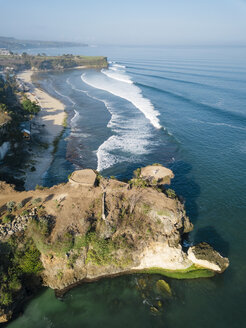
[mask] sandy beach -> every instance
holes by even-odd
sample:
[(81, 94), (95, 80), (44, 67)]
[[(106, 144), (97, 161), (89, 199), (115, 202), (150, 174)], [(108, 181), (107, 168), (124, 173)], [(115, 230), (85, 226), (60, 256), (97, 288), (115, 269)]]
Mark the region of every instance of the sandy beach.
[(47, 145), (47, 149), (45, 149), (45, 154), (40, 154), (34, 153), (33, 159), (35, 171), (28, 170), (26, 173), (25, 189), (30, 190), (35, 189), (35, 186), (42, 183), (42, 178), (49, 167), (52, 161), (53, 157), (52, 153), (54, 148), (53, 143), (55, 139), (59, 136), (64, 128), (63, 124), (66, 117), (65, 108), (64, 104), (57, 99), (40, 89), (35, 86), (32, 82), (31, 76), (32, 78), (33, 71), (29, 70), (19, 73), (17, 77), (29, 88), (29, 92), (25, 93), (28, 98), (33, 101), (37, 101), (40, 106), (41, 106), (41, 110), (35, 118), (31, 122), (32, 125), (38, 126), (42, 127), (42, 135), (40, 135), (43, 143), (44, 141)]

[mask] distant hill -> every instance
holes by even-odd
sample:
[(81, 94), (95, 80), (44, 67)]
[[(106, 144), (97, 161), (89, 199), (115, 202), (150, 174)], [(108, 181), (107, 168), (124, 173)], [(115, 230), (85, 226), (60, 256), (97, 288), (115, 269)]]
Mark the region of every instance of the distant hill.
[(0, 48), (5, 48), (12, 51), (14, 50), (23, 49), (38, 48), (59, 47), (70, 47), (83, 46), (87, 46), (89, 45), (83, 43), (69, 42), (49, 41), (26, 40), (21, 40), (11, 37), (6, 37), (0, 36)]
[(67, 68), (73, 68), (81, 66), (84, 66), (92, 68), (104, 68), (108, 67), (107, 57), (99, 56), (81, 56), (79, 55), (75, 56), (70, 54), (60, 56), (56, 56), (36, 55), (29, 55), (23, 51), (23, 54), (16, 54), (0, 55), (0, 70), (11, 70), (16, 72), (27, 69), (40, 70), (61, 70)]

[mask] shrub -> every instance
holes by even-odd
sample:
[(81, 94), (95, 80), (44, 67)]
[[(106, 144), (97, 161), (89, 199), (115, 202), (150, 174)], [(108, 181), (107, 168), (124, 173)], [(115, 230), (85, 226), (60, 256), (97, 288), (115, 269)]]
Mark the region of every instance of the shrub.
[(5, 215), (2, 219), (2, 223), (7, 224), (5, 223), (10, 223), (12, 220), (12, 216), (10, 215)]
[(21, 202), (17, 203), (17, 209), (19, 209), (23, 208), (24, 204), (22, 200)]
[(44, 190), (48, 188), (37, 184), (35, 188), (35, 190)]
[(9, 201), (6, 205), (8, 211), (11, 212), (15, 209), (16, 202), (14, 201)]
[(170, 198), (174, 199), (176, 196), (176, 194), (174, 190), (172, 189), (167, 189), (166, 192), (167, 196)]
[(134, 172), (134, 176), (137, 178), (139, 178), (141, 173), (141, 168), (137, 168)]
[(56, 276), (57, 276), (58, 280), (61, 280), (63, 277), (63, 272), (60, 270), (59, 270)]
[(23, 273), (32, 274), (39, 274), (43, 269), (42, 263), (40, 261), (40, 253), (32, 244), (25, 252), (23, 256), (19, 258), (19, 266), (21, 270)]
[(133, 178), (135, 179), (131, 179), (129, 182), (130, 186), (132, 187), (132, 186), (140, 188), (144, 188), (148, 186), (147, 182), (143, 179), (139, 178)]
[(32, 204), (35, 205), (41, 202), (43, 200), (41, 198), (37, 198), (33, 200), (32, 199)]
[(0, 297), (0, 304), (7, 306), (11, 304), (13, 302), (12, 293), (9, 291), (5, 291), (1, 289), (0, 292), (1, 290)]
[(25, 211), (22, 211), (21, 215), (23, 216), (27, 216), (29, 214), (28, 210), (23, 210)]
[(21, 289), (22, 286), (20, 281), (17, 277), (16, 275), (13, 275), (12, 279), (10, 280), (8, 284), (9, 288), (13, 291), (17, 291)]
[(86, 237), (86, 241), (89, 247), (89, 250), (88, 250), (86, 262), (91, 262), (97, 265), (103, 265), (107, 264), (112, 263), (113, 259), (112, 252), (114, 251), (115, 247), (114, 243), (110, 240), (106, 240), (98, 237), (94, 231), (93, 233), (89, 233)]
[(22, 104), (23, 110), (29, 114), (36, 114), (40, 111), (40, 107), (37, 103), (30, 100), (29, 100), (26, 96), (22, 102)]

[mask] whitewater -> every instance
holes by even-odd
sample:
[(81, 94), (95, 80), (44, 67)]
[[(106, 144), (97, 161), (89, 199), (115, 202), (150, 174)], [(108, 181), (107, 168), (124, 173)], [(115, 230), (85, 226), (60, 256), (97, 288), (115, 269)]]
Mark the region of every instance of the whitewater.
[(150, 100), (144, 97), (142, 93), (141, 89), (134, 84), (131, 79), (125, 72), (125, 66), (113, 63), (111, 63), (108, 70), (102, 69), (101, 74), (93, 75), (84, 72), (81, 76), (82, 81), (87, 84), (95, 88), (103, 90), (108, 92), (114, 95), (125, 99), (134, 105), (137, 109), (141, 111), (144, 115), (151, 123), (154, 127), (158, 129), (162, 128), (159, 121), (158, 117), (160, 114), (154, 107)]

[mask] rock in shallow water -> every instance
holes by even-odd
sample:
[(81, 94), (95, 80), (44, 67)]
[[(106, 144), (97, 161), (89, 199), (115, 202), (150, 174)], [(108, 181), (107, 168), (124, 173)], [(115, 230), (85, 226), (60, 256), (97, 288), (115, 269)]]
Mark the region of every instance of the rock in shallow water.
[(214, 271), (221, 273), (229, 266), (229, 262), (228, 258), (222, 256), (216, 251), (208, 244), (204, 242), (194, 246), (189, 248), (188, 253), (188, 259), (189, 259), (194, 263), (200, 266), (205, 267)]

